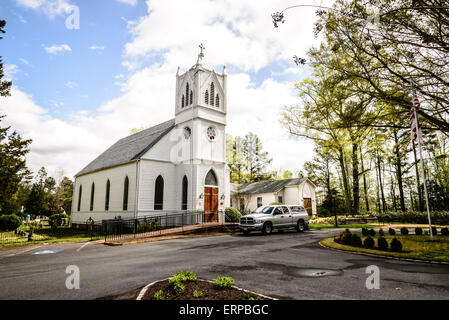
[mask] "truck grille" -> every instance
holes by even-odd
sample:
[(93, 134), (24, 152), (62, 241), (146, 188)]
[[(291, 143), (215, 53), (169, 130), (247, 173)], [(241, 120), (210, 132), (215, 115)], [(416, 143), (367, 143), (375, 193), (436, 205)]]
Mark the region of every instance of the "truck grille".
[(254, 219), (249, 217), (243, 217), (240, 219), (240, 223), (243, 224), (254, 224)]

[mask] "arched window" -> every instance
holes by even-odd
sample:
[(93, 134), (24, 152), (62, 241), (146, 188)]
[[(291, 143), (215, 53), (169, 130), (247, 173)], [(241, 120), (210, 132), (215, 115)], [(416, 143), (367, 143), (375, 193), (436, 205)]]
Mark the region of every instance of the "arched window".
[(90, 211), (93, 211), (94, 205), (95, 188), (95, 183), (92, 183), (91, 190), (90, 206)]
[(129, 179), (127, 175), (124, 182), (123, 205), (123, 211), (127, 211), (128, 209), (128, 203), (129, 185)]
[(183, 109), (185, 105), (185, 98), (183, 94), (182, 97), (182, 105), (181, 103), (182, 107)]
[(209, 94), (208, 90), (206, 90), (205, 95), (205, 103), (208, 104), (209, 104)]
[(80, 211), (81, 207), (81, 203), (82, 191), (82, 185), (80, 185), (79, 189), (78, 204), (77, 211)]
[(205, 185), (214, 186), (218, 186), (218, 182), (216, 175), (213, 170), (210, 170), (206, 176), (205, 181)]
[(193, 104), (193, 91), (190, 91), (190, 104)]
[(214, 90), (214, 83), (212, 82), (210, 86), (210, 102), (211, 106), (214, 106), (214, 95), (215, 97)]
[(182, 183), (182, 206), (181, 210), (187, 210), (188, 200), (188, 180), (186, 176), (184, 176)]
[(108, 211), (109, 209), (110, 190), (110, 181), (108, 178), (106, 185), (106, 189), (105, 206), (105, 211)]
[(220, 99), (218, 94), (217, 93), (215, 100), (215, 105), (218, 109), (220, 106)]
[(154, 210), (163, 210), (163, 206), (164, 186), (164, 179), (159, 175), (156, 180), (155, 185), (155, 189), (154, 206)]
[(190, 90), (189, 89), (189, 83), (187, 83), (186, 86), (186, 101), (185, 105), (188, 106), (189, 104), (189, 94)]

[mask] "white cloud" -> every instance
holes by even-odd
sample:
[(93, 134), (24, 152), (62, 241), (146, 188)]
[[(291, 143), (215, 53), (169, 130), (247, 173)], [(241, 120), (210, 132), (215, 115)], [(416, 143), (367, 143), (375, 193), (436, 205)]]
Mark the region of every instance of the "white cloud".
[(67, 87), (71, 89), (76, 88), (78, 85), (78, 83), (72, 81), (68, 81), (65, 85)]
[(20, 70), (17, 65), (12, 64), (10, 65), (6, 65), (5, 64), (3, 72), (4, 70), (5, 79), (9, 81), (11, 81), (14, 77), (14, 75), (20, 71)]
[(56, 16), (66, 14), (71, 12), (73, 5), (70, 1), (66, 0), (15, 0), (18, 4), (24, 7), (36, 10), (40, 10), (45, 13), (48, 17), (52, 19)]
[(136, 6), (136, 5), (138, 1), (139, 0), (116, 0), (119, 2), (131, 5), (132, 6)]
[(47, 53), (52, 54), (59, 54), (57, 53), (68, 51), (68, 52), (72, 51), (69, 45), (65, 44), (61, 44), (63, 45), (55, 45), (48, 47), (44, 47)]
[(95, 50), (93, 51), (97, 50), (102, 51), (105, 49), (105, 46), (104, 46), (93, 45), (88, 48), (91, 50)]

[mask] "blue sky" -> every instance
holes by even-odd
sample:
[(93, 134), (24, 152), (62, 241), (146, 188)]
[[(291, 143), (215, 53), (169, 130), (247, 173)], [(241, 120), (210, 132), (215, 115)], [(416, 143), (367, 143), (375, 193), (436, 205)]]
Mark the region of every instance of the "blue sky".
[[(148, 127), (173, 117), (175, 76), (178, 65), (183, 71), (195, 63), (200, 42), (206, 45), (205, 65), (220, 71), (225, 64), (229, 75), (228, 103), (229, 107), (227, 132), (235, 136), (252, 131), (261, 137), (266, 149), (273, 158), (273, 169), (299, 170), (304, 162), (311, 159), (313, 146), (310, 142), (293, 140), (278, 123), (281, 107), (298, 103), (293, 83), (308, 76), (307, 67), (297, 67), (292, 60), (293, 55), (304, 56), (309, 47), (317, 42), (312, 33), (314, 17), (313, 10), (288, 14), (286, 23), (277, 29), (273, 28), (270, 14), (292, 5), (292, 1), (174, 0), (2, 0), (0, 7), (0, 18), (7, 20), (6, 34), (0, 42), (0, 50), (9, 77), (13, 80), (14, 87), (11, 97), (0, 100), (0, 112), (7, 115), (6, 123), (33, 140), (28, 162), (33, 171), (45, 165), (52, 175), (62, 171), (70, 177), (118, 139), (129, 134), (132, 128), (143, 126)], [(76, 5), (80, 13), (80, 29), (69, 30), (65, 22), (72, 12), (66, 9)], [(262, 130), (268, 126), (274, 129), (270, 132)]]
[[(19, 69), (14, 78), (14, 83), (20, 88), (32, 94), (37, 104), (49, 109), (51, 114), (57, 117), (62, 117), (71, 110), (94, 110), (100, 106), (102, 102), (109, 100), (120, 94), (117, 86), (113, 84), (119, 81), (116, 76), (128, 74), (126, 68), (121, 65), (123, 49), (126, 42), (130, 40), (130, 35), (127, 27), (128, 21), (137, 19), (146, 12), (146, 5), (142, 0), (135, 6), (109, 0), (79, 1), (73, 2), (80, 7), (80, 30), (70, 30), (65, 27), (66, 15), (61, 15), (50, 18), (43, 12), (34, 10), (19, 4), (14, 0), (6, 0), (6, 4), (2, 4), (1, 12), (2, 18), (7, 20), (7, 35), (0, 43), (5, 65), (16, 65)], [(54, 54), (49, 54), (45, 51), (45, 47), (66, 44), (70, 47), (71, 51)], [(64, 104), (56, 109), (54, 103)]]

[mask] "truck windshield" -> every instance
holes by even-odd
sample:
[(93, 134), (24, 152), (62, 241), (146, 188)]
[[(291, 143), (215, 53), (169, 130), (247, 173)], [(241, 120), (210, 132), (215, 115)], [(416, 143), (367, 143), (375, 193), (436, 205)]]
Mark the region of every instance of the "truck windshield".
[(258, 213), (271, 214), (273, 210), (274, 207), (268, 206), (262, 206), (264, 207), (260, 207), (255, 210), (256, 213)]

